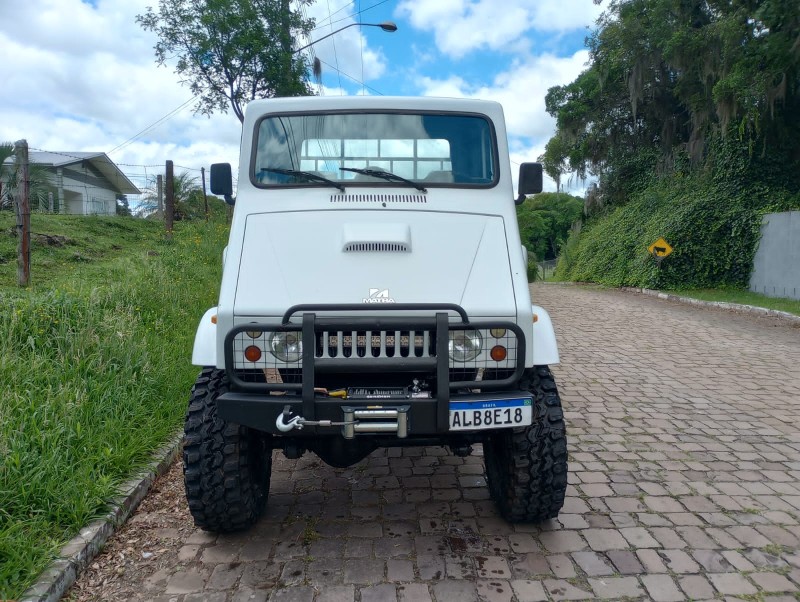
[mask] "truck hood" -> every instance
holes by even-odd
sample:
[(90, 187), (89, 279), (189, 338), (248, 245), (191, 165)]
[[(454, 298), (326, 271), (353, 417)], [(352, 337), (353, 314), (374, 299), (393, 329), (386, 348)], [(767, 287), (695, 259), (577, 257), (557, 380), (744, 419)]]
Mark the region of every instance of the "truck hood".
[(391, 303), (457, 303), (472, 317), (514, 317), (516, 311), (503, 219), (497, 216), (433, 212), (379, 211), (339, 211), (292, 212), (248, 215), (247, 219), (233, 313), (240, 317), (280, 316), (290, 306), (298, 304), (343, 304), (362, 303), (371, 308), (391, 309)]

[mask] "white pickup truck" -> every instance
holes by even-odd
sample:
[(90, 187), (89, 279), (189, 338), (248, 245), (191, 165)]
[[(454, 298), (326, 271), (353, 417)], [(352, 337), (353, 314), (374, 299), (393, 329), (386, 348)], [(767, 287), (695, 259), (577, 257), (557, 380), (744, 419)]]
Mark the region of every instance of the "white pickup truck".
[[(519, 236), (503, 112), (499, 103), (462, 99), (365, 97), (310, 97), (254, 101), (246, 107), (233, 217), (217, 308), (210, 308), (199, 322), (192, 362), (203, 368), (192, 391), (185, 427), (184, 467), (187, 498), (197, 526), (221, 533), (245, 528), (257, 520), (267, 501), (273, 449), (296, 459), (309, 450), (334, 467), (351, 466), (379, 447), (444, 445), (461, 457), (482, 443), (490, 494), (509, 521), (539, 521), (556, 516), (563, 504), (567, 482), (567, 450), (564, 420), (557, 389), (548, 366), (560, 360), (548, 312), (532, 304), (526, 274), (526, 255)], [(542, 165), (528, 162), (520, 166), (518, 202), (542, 189)], [(217, 164), (211, 167), (211, 189), (234, 205), (231, 165)]]

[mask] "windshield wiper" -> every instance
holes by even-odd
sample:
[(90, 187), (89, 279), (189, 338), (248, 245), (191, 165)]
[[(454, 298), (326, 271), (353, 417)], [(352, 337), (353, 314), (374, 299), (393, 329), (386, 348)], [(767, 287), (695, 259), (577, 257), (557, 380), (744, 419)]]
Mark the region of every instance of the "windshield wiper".
[(341, 184), (337, 182), (319, 175), (312, 172), (298, 170), (278, 168), (264, 167), (260, 169), (263, 172), (276, 173), (286, 175), (304, 177), (312, 181), (325, 183), (338, 189), (343, 192), (345, 192), (345, 187)]
[(415, 188), (424, 193), (428, 193), (425, 187), (418, 183), (395, 174), (391, 172), (372, 169), (353, 168), (341, 167), (340, 170), (353, 172), (386, 180), (404, 183)]

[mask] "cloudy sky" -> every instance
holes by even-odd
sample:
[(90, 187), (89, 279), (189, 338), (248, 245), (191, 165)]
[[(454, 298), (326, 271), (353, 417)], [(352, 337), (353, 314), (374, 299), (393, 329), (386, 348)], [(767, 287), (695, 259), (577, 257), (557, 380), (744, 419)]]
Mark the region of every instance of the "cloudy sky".
[[(159, 0), (0, 0), (0, 141), (27, 140), (31, 149), (60, 152), (99, 151), (108, 153), (137, 186), (144, 187), (170, 158), (178, 170), (197, 169), (222, 160), (236, 164), (241, 125), (232, 113), (207, 117), (193, 114), (192, 95), (169, 67), (156, 67), (153, 50), (156, 39), (137, 25), (134, 17)], [(373, 27), (351, 27), (312, 47), (323, 66), (321, 94), (422, 95), (483, 98), (499, 101), (505, 110), (513, 162), (534, 161), (553, 132), (555, 124), (543, 107), (547, 88), (572, 81), (587, 64), (584, 40), (601, 9), (590, 0), (399, 0), (317, 0), (306, 12), (317, 24), (310, 40), (297, 40), (297, 47), (349, 24), (395, 21), (399, 31), (390, 34)], [(583, 182), (572, 182), (574, 192), (583, 190)]]

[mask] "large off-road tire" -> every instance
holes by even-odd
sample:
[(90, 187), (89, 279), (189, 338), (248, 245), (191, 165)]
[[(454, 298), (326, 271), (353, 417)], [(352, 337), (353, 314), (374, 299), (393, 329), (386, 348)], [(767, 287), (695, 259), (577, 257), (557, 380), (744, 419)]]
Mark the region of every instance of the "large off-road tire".
[(556, 385), (548, 366), (537, 366), (527, 372), (519, 385), (533, 394), (533, 421), (530, 427), (500, 430), (490, 435), (484, 445), (484, 460), (490, 494), (504, 518), (511, 522), (540, 522), (557, 516), (564, 503), (567, 483), (567, 449), (564, 417)]
[(218, 418), (216, 399), (229, 388), (225, 372), (214, 368), (204, 368), (193, 387), (185, 422), (185, 434), (183, 454), (185, 487), (188, 504), (196, 525), (208, 531), (223, 533), (241, 530), (253, 524), (263, 512), (268, 495), (271, 470), (271, 446), (267, 444), (270, 435)]

